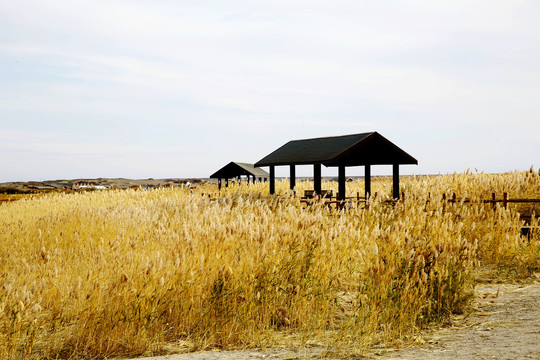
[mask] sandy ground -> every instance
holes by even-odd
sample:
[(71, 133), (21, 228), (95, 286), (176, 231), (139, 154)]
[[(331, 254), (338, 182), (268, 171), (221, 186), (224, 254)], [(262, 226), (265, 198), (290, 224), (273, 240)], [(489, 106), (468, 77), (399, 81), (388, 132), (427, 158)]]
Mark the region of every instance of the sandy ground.
[[(327, 356), (326, 359), (359, 359), (382, 360), (405, 359), (457, 360), (518, 359), (540, 359), (540, 279), (531, 283), (522, 285), (498, 284), (484, 284), (477, 287), (475, 301), (473, 305), (473, 312), (456, 318), (452, 327), (430, 330), (424, 333), (421, 343), (407, 349), (390, 349), (386, 348), (376, 349), (363, 356), (337, 357)], [(282, 360), (322, 358), (322, 349), (273, 349), (244, 351), (208, 352), (142, 358), (146, 360), (215, 360), (219, 359), (230, 360), (273, 359)]]
[(95, 186), (102, 186), (108, 188), (118, 188), (123, 189), (138, 186), (151, 186), (155, 187), (160, 186), (180, 186), (188, 182), (195, 184), (206, 182), (211, 182), (214, 180), (206, 179), (181, 179), (177, 178), (163, 179), (155, 179), (151, 178), (147, 179), (108, 178), (97, 178), (95, 179), (75, 179), (53, 180), (22, 182), (8, 182), (0, 183), (0, 189), (11, 188), (22, 190), (43, 190), (55, 188), (61, 188), (69, 184), (80, 183)]
[(380, 356), (374, 358), (383, 360), (398, 359), (431, 359), (435, 360), (458, 359), (462, 360), (471, 359), (483, 360), (488, 359), (540, 359), (540, 281), (524, 285), (483, 285), (478, 287), (477, 292), (478, 297), (474, 305), (475, 312), (463, 319), (457, 319), (454, 327), (437, 330), (426, 336), (427, 341), (424, 346), (398, 351), (381, 351)]

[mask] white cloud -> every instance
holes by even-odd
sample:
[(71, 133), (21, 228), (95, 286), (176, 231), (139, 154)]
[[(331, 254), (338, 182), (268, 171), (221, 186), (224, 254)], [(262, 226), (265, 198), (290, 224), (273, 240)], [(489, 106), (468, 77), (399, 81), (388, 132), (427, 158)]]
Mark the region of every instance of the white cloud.
[[(130, 162), (129, 152), (157, 153), (174, 162), (167, 154), (192, 153), (177, 176), (205, 175), (227, 161), (255, 161), (289, 139), (377, 130), (420, 159), (419, 172), (449, 171), (473, 164), (479, 168), (511, 170), (535, 159), (531, 154), (540, 149), (534, 137), (540, 130), (538, 96), (540, 92), (540, 26), (537, 20), (540, 8), (536, 1), (347, 1), (277, 1), (256, 3), (249, 1), (152, 2), (140, 1), (0, 1), (0, 76), (0, 127), (4, 131), (47, 132), (48, 140), (35, 142), (35, 162), (53, 150), (60, 157), (91, 156), (93, 150), (97, 156), (113, 153), (117, 162), (126, 159), (123, 171), (138, 167)], [(16, 149), (30, 149), (25, 136), (15, 136), (4, 153), (4, 159), (17, 156)], [(67, 151), (68, 139), (80, 139), (80, 154)], [(488, 151), (493, 142), (486, 137), (507, 139)], [(159, 173), (156, 164), (146, 166)], [(13, 174), (20, 170), (13, 161)], [(104, 169), (96, 162), (96, 173)], [(98, 128), (87, 130), (88, 122)]]

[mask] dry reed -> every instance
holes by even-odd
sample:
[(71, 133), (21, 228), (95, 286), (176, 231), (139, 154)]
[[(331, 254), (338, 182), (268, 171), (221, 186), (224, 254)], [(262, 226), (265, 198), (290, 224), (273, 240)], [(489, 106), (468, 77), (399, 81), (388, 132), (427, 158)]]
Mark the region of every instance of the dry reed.
[[(475, 269), (482, 265), (490, 266), (507, 275), (525, 277), (540, 270), (540, 245), (538, 232), (527, 238), (520, 236), (521, 223), (517, 210), (473, 202), (491, 196), (491, 192), (508, 192), (515, 197), (540, 197), (540, 175), (532, 171), (496, 175), (467, 173), (441, 176), (402, 178), (402, 188), (408, 196), (396, 204), (387, 202), (391, 179), (375, 178), (371, 188), (380, 194), (366, 207), (355, 203), (339, 211), (317, 202), (307, 207), (287, 189), (288, 181), (277, 183), (278, 195), (269, 197), (267, 184), (234, 185), (218, 193), (214, 185), (200, 186), (193, 195), (184, 189), (132, 190), (51, 195), (0, 205), (0, 357), (5, 359), (36, 358), (94, 358), (216, 348), (227, 349), (315, 343), (346, 349), (364, 349), (375, 344), (407, 342), (418, 330), (429, 323), (447, 321), (452, 313), (464, 311), (473, 293)], [(474, 200), (469, 204), (436, 201), (451, 192)], [(350, 197), (363, 190), (363, 181), (348, 183)], [(312, 186), (309, 182), (299, 182), (297, 193)], [(335, 182), (325, 182), (322, 187), (337, 190)], [(213, 193), (213, 200), (200, 193)]]

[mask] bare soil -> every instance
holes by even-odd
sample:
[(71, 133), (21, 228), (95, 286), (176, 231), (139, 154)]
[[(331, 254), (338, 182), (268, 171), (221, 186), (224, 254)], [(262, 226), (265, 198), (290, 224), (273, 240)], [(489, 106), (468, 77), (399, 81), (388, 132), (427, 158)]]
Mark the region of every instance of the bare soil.
[(534, 283), (520, 285), (500, 284), (490, 284), (482, 285), (477, 288), (477, 297), (474, 303), (474, 311), (468, 316), (456, 320), (454, 326), (431, 331), (426, 337), (425, 345), (408, 349), (383, 351), (373, 358), (382, 360), (399, 359), (431, 359), (435, 360), (458, 359), (474, 359), (478, 360), (491, 359), (540, 359), (540, 283), (537, 279)]
[(146, 360), (215, 360), (219, 359), (232, 360), (273, 359), (283, 360), (324, 358), (329, 359), (359, 359), (382, 360), (407, 359), (455, 360), (520, 359), (540, 359), (540, 280), (536, 279), (528, 284), (482, 284), (477, 286), (475, 299), (472, 312), (452, 319), (453, 326), (424, 331), (418, 342), (407, 348), (385, 348), (373, 349), (364, 355), (333, 356), (321, 348), (291, 349), (274, 349), (235, 351), (217, 351), (142, 358)]

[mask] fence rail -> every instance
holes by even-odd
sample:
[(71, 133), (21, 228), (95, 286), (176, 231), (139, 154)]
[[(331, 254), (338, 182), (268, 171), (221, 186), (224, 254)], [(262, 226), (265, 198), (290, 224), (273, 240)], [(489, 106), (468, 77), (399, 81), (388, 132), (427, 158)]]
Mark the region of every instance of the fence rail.
[[(522, 204), (527, 203), (536, 204), (536, 203), (540, 204), (540, 199), (531, 198), (527, 199), (521, 198), (509, 198), (508, 193), (504, 192), (502, 198), (497, 199), (496, 193), (492, 193), (492, 199), (480, 199), (458, 198), (454, 192), (450, 198), (444, 193), (441, 200), (444, 202), (455, 203), (478, 203), (491, 204), (494, 206), (499, 203), (507, 210), (508, 204), (515, 203), (520, 203)], [(310, 192), (310, 196), (306, 196), (302, 197), (301, 202), (306, 203), (312, 203), (316, 201), (322, 201), (327, 204), (336, 204), (336, 206), (343, 205), (350, 203), (364, 203), (368, 204), (368, 199), (360, 196), (360, 193), (357, 193), (356, 197), (347, 197), (343, 200), (339, 200), (339, 193), (334, 196), (322, 196), (318, 195), (314, 196)], [(395, 203), (400, 200), (396, 199), (387, 199), (383, 202), (390, 203)], [(531, 215), (519, 215), (524, 220), (531, 220)], [(427, 202), (435, 201), (428, 192), (428, 197), (426, 201)], [(401, 193), (401, 201), (405, 200), (407, 198), (405, 193)], [(377, 193), (373, 193), (373, 198), (378, 197)]]
[[(527, 199), (519, 198), (509, 198), (508, 193), (504, 192), (502, 199), (497, 199), (495, 193), (492, 194), (492, 199), (481, 199), (475, 200), (467, 198), (458, 198), (454, 192), (450, 198), (445, 194), (442, 195), (442, 201), (446, 201), (452, 203), (480, 203), (493, 204), (502, 203), (505, 209), (509, 203), (540, 203), (540, 199), (531, 198)], [(360, 202), (367, 202), (366, 198), (360, 196), (358, 192), (356, 197), (347, 197), (343, 200), (338, 200), (339, 194), (335, 196), (322, 196), (318, 195), (314, 197), (304, 197), (300, 200), (303, 202), (310, 202), (323, 200), (323, 201), (335, 203), (336, 202), (349, 202), (353, 201)], [(434, 200), (429, 193), (426, 202), (434, 201)], [(405, 200), (407, 195), (403, 192), (401, 195), (401, 200)], [(394, 202), (399, 201), (398, 199), (387, 199), (386, 202)], [(374, 193), (373, 198), (378, 197), (377, 193)]]
[(506, 208), (509, 203), (540, 203), (540, 199), (536, 199), (532, 198), (528, 199), (516, 198), (509, 198), (508, 193), (504, 191), (502, 199), (496, 199), (496, 193), (492, 193), (492, 199), (471, 200), (466, 198), (462, 199), (458, 199), (454, 193), (450, 199), (446, 199), (446, 194), (443, 194), (443, 200), (447, 200), (449, 202), (460, 202), (469, 203), (471, 202), (490, 203), (494, 205), (498, 203), (502, 203), (503, 207)]
[(5, 202), (11, 202), (16, 201), (21, 199), (15, 198), (6, 198), (4, 199), (0, 199), (0, 203)]

